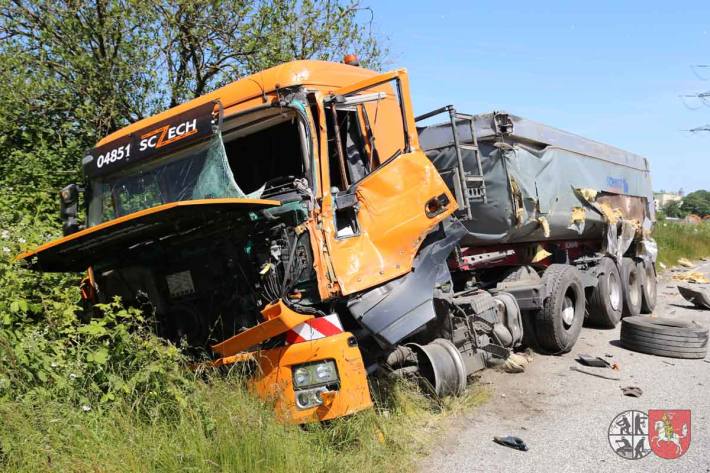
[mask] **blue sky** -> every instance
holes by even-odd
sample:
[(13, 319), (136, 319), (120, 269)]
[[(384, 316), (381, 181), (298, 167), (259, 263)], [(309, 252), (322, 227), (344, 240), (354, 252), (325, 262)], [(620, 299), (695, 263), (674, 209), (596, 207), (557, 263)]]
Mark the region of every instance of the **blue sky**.
[(461, 112), (476, 113), (502, 109), (640, 154), (650, 159), (654, 189), (694, 191), (701, 188), (710, 189), (710, 132), (695, 134), (681, 131), (710, 123), (710, 109), (689, 98), (686, 105), (678, 95), (710, 91), (710, 68), (704, 70), (707, 81), (698, 77), (690, 66), (710, 63), (710, 2), (610, 1), (531, 1), (483, 2), (443, 0), (435, 1), (372, 1), (376, 32), (385, 39), (391, 51), (389, 68), (404, 67), (409, 69), (415, 112), (421, 113), (452, 102)]

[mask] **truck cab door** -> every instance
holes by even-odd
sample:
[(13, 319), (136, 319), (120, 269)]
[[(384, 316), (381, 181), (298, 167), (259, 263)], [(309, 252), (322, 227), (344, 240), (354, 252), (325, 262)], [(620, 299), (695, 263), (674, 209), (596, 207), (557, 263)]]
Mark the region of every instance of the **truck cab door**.
[(407, 75), (403, 69), (373, 77), (336, 91), (324, 100), (328, 137), (328, 160), (323, 166), (323, 174), (328, 176), (322, 204), (325, 239), (333, 270), (341, 293), (345, 295), (373, 287), (409, 272), (418, 249), (426, 235), (457, 208), (454, 198), (434, 166), (419, 147), (410, 99)]

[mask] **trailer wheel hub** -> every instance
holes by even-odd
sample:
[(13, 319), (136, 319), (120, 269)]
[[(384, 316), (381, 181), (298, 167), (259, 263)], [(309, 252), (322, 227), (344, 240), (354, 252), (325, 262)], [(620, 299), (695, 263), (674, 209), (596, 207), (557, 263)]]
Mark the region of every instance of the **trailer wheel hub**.
[(612, 306), (613, 310), (617, 311), (621, 309), (622, 298), (621, 295), (621, 284), (617, 274), (614, 272), (608, 274), (608, 280), (610, 295), (610, 305)]
[(566, 328), (570, 328), (574, 320), (575, 310), (575, 304), (573, 299), (568, 293), (565, 297), (562, 310), (562, 320)]

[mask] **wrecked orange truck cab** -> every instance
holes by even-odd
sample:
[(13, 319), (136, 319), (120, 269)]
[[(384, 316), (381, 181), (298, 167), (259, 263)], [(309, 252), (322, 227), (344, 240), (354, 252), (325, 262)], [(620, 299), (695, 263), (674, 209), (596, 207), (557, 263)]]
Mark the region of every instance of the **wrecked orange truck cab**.
[[(633, 188), (619, 191), (589, 177), (567, 177), (554, 209), (533, 190), (546, 184), (519, 170), (516, 153), (529, 161), (553, 147), (584, 155), (548, 129), (536, 136), (515, 134), (528, 125), (504, 114), (475, 117), (458, 113), (450, 106), (415, 119), (405, 70), (381, 74), (355, 66), (317, 61), (295, 61), (255, 74), (172, 109), (130, 125), (102, 139), (82, 160), (85, 182), (65, 188), (60, 195), (65, 236), (19, 256), (29, 268), (45, 271), (89, 271), (81, 287), (87, 309), (118, 296), (152, 316), (158, 336), (214, 352), (214, 366), (253, 365), (251, 389), (272, 403), (282, 419), (299, 423), (337, 418), (371, 407), (368, 375), (414, 376), (439, 396), (463, 391), (469, 374), (502, 361), (526, 342), (550, 352), (566, 352), (574, 345), (587, 312), (600, 324), (615, 325), (622, 312), (652, 309), (651, 278), (655, 281), (653, 242), (647, 236), (653, 216), (645, 187), (649, 174), (632, 159), (624, 164), (624, 177), (635, 178)], [(646, 275), (636, 302), (627, 297), (629, 267)], [(444, 125), (420, 125), (437, 113), (449, 113)], [(610, 154), (609, 169), (621, 164), (608, 147), (592, 151)], [(78, 223), (79, 203), (85, 206), (87, 222)], [(499, 236), (489, 231), (492, 225), (503, 229)]]

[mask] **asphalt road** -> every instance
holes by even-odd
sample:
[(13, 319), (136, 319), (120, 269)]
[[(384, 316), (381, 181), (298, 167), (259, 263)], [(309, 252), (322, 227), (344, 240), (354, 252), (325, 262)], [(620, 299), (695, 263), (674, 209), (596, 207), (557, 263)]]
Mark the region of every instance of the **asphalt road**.
[[(537, 355), (524, 373), (510, 374), (492, 370), (483, 371), (479, 382), (487, 385), (492, 393), (490, 402), (456, 418), (431, 455), (420, 462), (419, 471), (474, 472), (625, 472), (710, 472), (710, 360), (686, 360), (658, 357), (625, 350), (618, 345), (620, 326), (611, 330), (599, 330), (585, 327), (574, 349), (564, 356), (549, 356)], [(619, 457), (610, 447), (607, 433), (611, 422), (617, 414), (630, 409), (642, 411), (665, 409), (691, 409), (691, 445), (683, 456), (674, 460), (661, 459), (652, 453), (642, 459), (629, 460)], [(658, 302), (654, 316), (692, 320), (710, 328), (710, 311), (696, 310), (679, 295), (671, 271), (666, 271), (658, 284)], [(620, 365), (621, 380), (608, 380), (569, 370), (579, 352), (604, 357), (609, 353)], [(491, 438), (502, 435), (514, 435), (523, 439), (530, 448), (526, 453), (495, 444)], [(644, 392), (640, 398), (625, 397), (619, 388), (630, 385), (639, 386)], [(695, 269), (710, 277), (710, 262), (702, 262)]]

